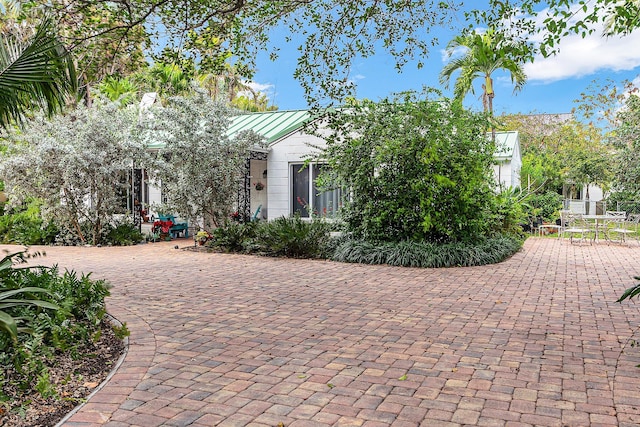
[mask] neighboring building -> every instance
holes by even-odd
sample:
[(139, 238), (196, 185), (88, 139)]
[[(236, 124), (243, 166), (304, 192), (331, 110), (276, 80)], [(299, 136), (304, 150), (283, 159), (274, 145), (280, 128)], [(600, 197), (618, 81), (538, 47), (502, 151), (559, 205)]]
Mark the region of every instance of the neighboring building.
[[(603, 205), (604, 193), (602, 188), (594, 184), (587, 185), (582, 183), (565, 182), (563, 186), (562, 191), (564, 209), (568, 209), (576, 213), (591, 214), (600, 214), (604, 213), (604, 203)], [(548, 136), (553, 134), (560, 126), (568, 124), (575, 119), (573, 113), (561, 113), (559, 114), (533, 114), (521, 116), (520, 119), (525, 128), (538, 135)]]
[(604, 193), (601, 187), (594, 184), (587, 185), (565, 184), (563, 186), (564, 209), (567, 209), (577, 213), (588, 214), (605, 214), (604, 201)]
[(519, 136), (517, 131), (508, 131), (504, 132), (495, 132), (497, 150), (495, 155), (496, 163), (494, 169), (496, 180), (500, 185), (500, 187), (520, 187), (520, 173), (522, 165)]
[[(323, 164), (314, 163), (304, 168), (305, 161), (316, 156), (325, 145), (325, 139), (305, 132), (305, 125), (314, 118), (308, 110), (300, 111), (276, 111), (244, 114), (234, 117), (227, 134), (232, 137), (240, 131), (251, 130), (263, 136), (266, 141), (266, 149), (255, 147), (251, 149), (245, 176), (239, 178), (238, 210), (246, 217), (256, 217), (269, 220), (298, 213), (303, 217), (308, 217), (310, 211), (329, 216), (338, 210), (340, 201), (340, 190), (319, 193), (315, 186), (315, 179), (322, 170)], [(521, 162), (518, 132), (496, 132), (496, 143), (499, 148), (496, 154), (495, 177), (502, 187), (516, 187), (520, 185), (520, 172)], [(152, 204), (162, 202), (160, 192), (149, 184), (148, 203)]]

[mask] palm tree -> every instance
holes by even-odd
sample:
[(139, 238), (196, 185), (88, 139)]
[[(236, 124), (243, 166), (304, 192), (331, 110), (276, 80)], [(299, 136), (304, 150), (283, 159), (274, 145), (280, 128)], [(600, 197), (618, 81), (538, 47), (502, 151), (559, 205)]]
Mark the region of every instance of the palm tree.
[(139, 90), (137, 85), (127, 78), (120, 78), (112, 76), (108, 76), (98, 85), (98, 90), (110, 100), (119, 102), (122, 107), (136, 102)]
[(478, 76), (484, 78), (482, 99), (484, 111), (493, 114), (493, 99), (495, 95), (492, 74), (495, 70), (502, 69), (508, 71), (515, 86), (514, 92), (520, 90), (526, 81), (526, 76), (521, 62), (517, 61), (515, 46), (506, 43), (504, 39), (493, 31), (489, 30), (483, 33), (474, 33), (463, 36), (456, 36), (447, 46), (446, 51), (449, 57), (462, 49), (465, 51), (463, 55), (448, 62), (440, 73), (440, 83), (448, 88), (453, 72), (460, 70), (460, 74), (455, 82), (454, 89), (454, 97), (461, 102), (469, 92), (474, 93), (473, 82)]
[(13, 122), (21, 122), (24, 113), (39, 105), (44, 106), (49, 115), (63, 108), (66, 103), (66, 95), (77, 91), (77, 82), (74, 64), (69, 52), (64, 48), (55, 35), (53, 21), (46, 19), (38, 26), (34, 35), (25, 41), (21, 41), (10, 35), (0, 35), (0, 126), (5, 127)]

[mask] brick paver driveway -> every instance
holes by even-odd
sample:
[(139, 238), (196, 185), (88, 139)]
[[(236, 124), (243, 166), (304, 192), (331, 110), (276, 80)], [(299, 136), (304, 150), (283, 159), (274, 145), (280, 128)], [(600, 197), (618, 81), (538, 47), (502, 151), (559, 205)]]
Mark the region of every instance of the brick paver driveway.
[(70, 426), (103, 425), (286, 426), (409, 426), (424, 425), (541, 426), (640, 425), (639, 351), (626, 343), (640, 321), (637, 305), (613, 302), (640, 272), (640, 246), (622, 247), (613, 245), (573, 246), (562, 240), (531, 238), (520, 253), (502, 264), (474, 268), (418, 269), (199, 253), (173, 249), (174, 242), (123, 248), (46, 248), (48, 256), (41, 260), (74, 270), (93, 271), (93, 278), (107, 278), (113, 285), (108, 310), (132, 330), (127, 358), (106, 386), (64, 425)]

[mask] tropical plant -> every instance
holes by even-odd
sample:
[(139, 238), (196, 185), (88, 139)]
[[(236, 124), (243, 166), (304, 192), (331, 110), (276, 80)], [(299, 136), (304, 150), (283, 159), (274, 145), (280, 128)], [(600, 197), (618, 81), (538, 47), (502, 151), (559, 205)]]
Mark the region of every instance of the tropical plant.
[[(104, 299), (109, 293), (107, 284), (101, 280), (91, 280), (89, 276), (67, 271), (61, 275), (56, 267), (11, 267), (12, 261), (20, 263), (30, 256), (25, 253), (8, 254), (0, 263), (0, 313), (4, 313), (0, 326), (0, 400), (4, 401), (0, 422), (6, 422), (5, 416), (11, 417), (11, 413), (26, 410), (33, 396), (39, 394), (42, 399), (50, 398), (59, 405), (68, 400), (79, 403), (75, 397), (58, 395), (52, 382), (59, 382), (51, 376), (51, 365), (61, 359), (73, 360), (81, 366), (85, 359), (105, 356), (95, 352), (96, 346), (109, 326), (104, 317), (106, 313)], [(111, 341), (110, 348), (117, 353), (120, 347)], [(65, 372), (69, 378), (80, 375), (75, 372)], [(43, 419), (29, 418), (39, 425)], [(16, 324), (14, 329), (7, 313)]]
[(483, 80), (482, 89), (482, 104), (485, 112), (493, 113), (493, 99), (495, 95), (492, 73), (501, 69), (509, 72), (514, 88), (514, 92), (520, 90), (526, 81), (526, 77), (520, 57), (518, 57), (519, 49), (501, 35), (490, 29), (483, 32), (478, 32), (456, 37), (448, 43), (446, 50), (447, 54), (450, 57), (462, 49), (464, 53), (459, 57), (453, 57), (444, 67), (440, 74), (440, 83), (448, 87), (453, 74), (457, 71), (461, 71), (454, 85), (454, 98), (461, 102), (469, 92), (474, 93), (473, 81), (480, 76)]
[(219, 249), (229, 252), (241, 252), (250, 251), (251, 242), (255, 239), (257, 223), (255, 222), (240, 223), (233, 221), (226, 221), (222, 226), (213, 230), (212, 235), (213, 238), (205, 244), (209, 247)]
[(102, 240), (108, 245), (121, 246), (125, 246), (134, 245), (141, 242), (144, 238), (144, 237), (140, 230), (133, 223), (126, 221), (122, 222), (117, 222), (113, 225), (106, 226), (104, 232), (105, 236)]
[(15, 308), (24, 306), (55, 310), (59, 308), (56, 304), (37, 298), (39, 294), (50, 294), (48, 290), (44, 288), (36, 286), (21, 286), (21, 283), (16, 285), (15, 276), (22, 273), (19, 269), (13, 268), (14, 263), (23, 263), (26, 259), (26, 252), (22, 251), (5, 255), (0, 261), (0, 330), (9, 335), (14, 342), (17, 342), (18, 333), (22, 331), (27, 331), (30, 329), (23, 327), (18, 327), (18, 323), (24, 321), (24, 317), (19, 317), (15, 316)]
[(622, 302), (627, 299), (631, 300), (632, 298), (637, 297), (640, 295), (640, 276), (634, 276), (634, 279), (639, 282), (635, 285), (631, 287), (626, 289), (624, 293), (620, 296), (616, 302)]
[(67, 95), (72, 94), (77, 90), (77, 82), (73, 60), (70, 55), (56, 37), (55, 28), (52, 19), (46, 18), (41, 23), (32, 37), (25, 41), (17, 40), (11, 35), (3, 34), (0, 38), (0, 126), (5, 127), (13, 122), (21, 122), (25, 113), (39, 106), (44, 107), (49, 115), (65, 107)]
[(306, 221), (298, 215), (291, 217), (279, 217), (272, 221), (262, 223), (257, 227), (253, 250), (269, 256), (283, 256), (297, 258), (324, 258), (328, 256), (326, 244), (329, 240), (331, 226), (328, 222), (318, 219)]
[(137, 85), (128, 78), (120, 78), (112, 76), (108, 76), (98, 85), (98, 90), (111, 101), (115, 102), (119, 102), (122, 107), (133, 103), (137, 101), (139, 89)]
[(151, 67), (140, 71), (131, 77), (130, 81), (136, 86), (141, 88), (144, 92), (156, 92), (165, 103), (170, 96), (186, 95), (190, 93), (192, 89), (190, 82), (193, 76), (186, 74), (179, 65), (174, 63), (166, 63), (160, 62), (155, 64)]

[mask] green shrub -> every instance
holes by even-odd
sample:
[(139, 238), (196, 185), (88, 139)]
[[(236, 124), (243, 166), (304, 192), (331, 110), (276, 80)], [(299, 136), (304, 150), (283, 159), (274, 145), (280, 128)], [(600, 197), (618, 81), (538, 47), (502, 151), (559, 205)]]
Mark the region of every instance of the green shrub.
[(114, 226), (107, 226), (105, 232), (105, 236), (103, 242), (109, 245), (120, 246), (128, 246), (136, 244), (144, 240), (144, 236), (135, 224), (128, 222), (124, 222), (122, 223), (118, 223)]
[(525, 197), (519, 189), (507, 188), (495, 196), (495, 205), (492, 210), (493, 214), (493, 218), (492, 223), (496, 225), (494, 231), (497, 233), (504, 233), (517, 235), (521, 235), (523, 231), (522, 224), (527, 224), (529, 220), (526, 210), (527, 207), (523, 201)]
[(408, 241), (375, 243), (354, 239), (343, 239), (334, 252), (332, 259), (336, 261), (371, 264), (385, 264), (397, 266), (431, 268), (484, 265), (500, 262), (517, 252), (522, 246), (522, 239), (509, 235), (500, 235), (495, 237), (488, 238), (476, 243), (458, 243), (436, 244), (429, 242), (420, 242)]
[(332, 227), (331, 223), (320, 220), (306, 221), (297, 216), (289, 218), (282, 217), (269, 222), (252, 222), (243, 224), (230, 222), (212, 232), (213, 239), (207, 242), (205, 246), (231, 252), (253, 253), (270, 256), (283, 256), (299, 258), (328, 258), (332, 252), (331, 240), (329, 236)]
[[(85, 348), (87, 342), (92, 342), (98, 335), (105, 311), (104, 299), (109, 293), (107, 284), (102, 280), (94, 281), (87, 275), (79, 276), (73, 272), (66, 272), (60, 276), (57, 268), (38, 267), (20, 268), (11, 265), (16, 261), (24, 261), (25, 253), (7, 255), (0, 263), (3, 267), (0, 271), (0, 295), (10, 292), (14, 292), (13, 298), (19, 298), (18, 303), (2, 308), (6, 315), (12, 317), (16, 323), (15, 335), (4, 327), (0, 332), (0, 366), (5, 373), (12, 374), (0, 377), (4, 391), (6, 381), (27, 393), (33, 390), (46, 394), (50, 391), (47, 385), (48, 372), (47, 363), (55, 352), (68, 352), (73, 357), (78, 357), (78, 348)], [(9, 298), (5, 298), (1, 303), (6, 303)], [(35, 304), (36, 297), (40, 302)]]
[(562, 196), (556, 192), (551, 191), (543, 194), (531, 193), (526, 199), (526, 203), (529, 208), (529, 216), (534, 217), (540, 217), (545, 221), (554, 221), (559, 218), (559, 212), (562, 208)]
[(5, 243), (27, 245), (49, 244), (53, 243), (58, 232), (57, 227), (51, 222), (47, 222), (43, 221), (40, 215), (40, 209), (41, 203), (36, 200), (31, 200), (23, 206), (7, 212), (0, 216), (0, 242)]
[(327, 121), (333, 132), (326, 136), (327, 145), (320, 157), (327, 159), (324, 181), (348, 190), (343, 193), (351, 195), (344, 203), (340, 212), (349, 232), (365, 240), (398, 242), (403, 240), (441, 242), (475, 241), (493, 232), (492, 213), (494, 179), (492, 169), (495, 144), (487, 135), (488, 124), (486, 115), (473, 113), (457, 102), (445, 99), (436, 91), (431, 91), (424, 97), (406, 93), (394, 99), (375, 102), (365, 100), (350, 108), (350, 114), (332, 114)]
[(288, 218), (281, 217), (269, 222), (261, 223), (256, 230), (256, 235), (252, 251), (257, 251), (270, 256), (284, 256), (298, 258), (322, 258), (328, 256), (326, 243), (329, 239), (331, 226), (328, 222), (320, 220), (305, 221), (298, 216)]
[(230, 252), (244, 252), (256, 235), (257, 223), (253, 222), (245, 223), (239, 223), (231, 221), (227, 221), (223, 226), (216, 229), (212, 232), (213, 238), (206, 243), (206, 247), (214, 248)]

